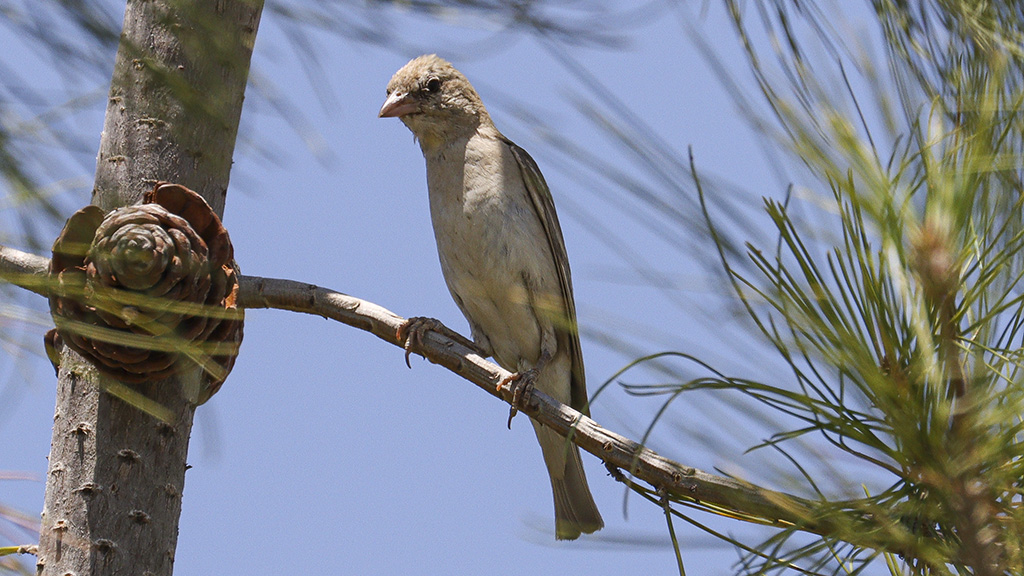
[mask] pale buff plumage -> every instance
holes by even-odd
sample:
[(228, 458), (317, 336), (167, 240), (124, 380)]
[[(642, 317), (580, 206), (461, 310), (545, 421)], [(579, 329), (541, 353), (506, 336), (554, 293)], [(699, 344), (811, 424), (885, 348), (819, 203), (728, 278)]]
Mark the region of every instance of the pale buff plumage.
[[(550, 192), (533, 159), (497, 130), (474, 88), (450, 63), (432, 54), (414, 59), (396, 73), (388, 84), (388, 97), (379, 115), (400, 118), (416, 136), (426, 160), (431, 215), (442, 269), (451, 294), (469, 322), (474, 342), (508, 371), (521, 372), (534, 368), (543, 356), (546, 360), (536, 377), (536, 389), (585, 412), (587, 399), (568, 261)], [(553, 488), (557, 538), (570, 540), (604, 526), (588, 487), (578, 449), (555, 432), (533, 422)]]

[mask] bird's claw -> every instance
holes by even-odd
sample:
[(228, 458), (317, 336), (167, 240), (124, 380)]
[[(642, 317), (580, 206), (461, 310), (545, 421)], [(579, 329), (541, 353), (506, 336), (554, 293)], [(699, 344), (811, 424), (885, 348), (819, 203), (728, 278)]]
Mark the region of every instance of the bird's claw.
[(531, 369), (522, 372), (518, 372), (507, 377), (502, 380), (497, 387), (499, 391), (506, 385), (509, 385), (512, 395), (511, 405), (507, 425), (510, 430), (512, 420), (516, 415), (520, 408), (525, 408), (529, 406), (536, 379), (538, 373), (536, 369)]
[(422, 347), (424, 334), (428, 331), (439, 331), (445, 328), (441, 322), (435, 319), (427, 317), (411, 317), (401, 324), (396, 332), (397, 341), (404, 342), (405, 356), (405, 362), (411, 370), (410, 354)]

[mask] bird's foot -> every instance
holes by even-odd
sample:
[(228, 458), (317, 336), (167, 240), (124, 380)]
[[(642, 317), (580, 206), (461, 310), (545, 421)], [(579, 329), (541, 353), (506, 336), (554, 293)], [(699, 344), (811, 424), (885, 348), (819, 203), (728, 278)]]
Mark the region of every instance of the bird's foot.
[(516, 415), (520, 408), (526, 408), (530, 405), (530, 400), (538, 374), (537, 369), (531, 369), (524, 371), (515, 373), (502, 380), (497, 387), (499, 391), (508, 384), (512, 393), (512, 400), (507, 425), (510, 430), (512, 420)]
[(436, 319), (425, 317), (412, 317), (405, 320), (396, 332), (396, 339), (404, 343), (406, 364), (411, 368), (409, 358), (411, 353), (415, 352), (423, 355), (423, 339), (426, 332), (432, 331), (446, 337), (451, 340), (483, 358), (487, 357), (491, 354), (471, 340), (449, 328)]
[(396, 337), (400, 342), (404, 342), (405, 356), (405, 361), (408, 367), (411, 368), (410, 356), (413, 351), (421, 354), (424, 334), (429, 331), (433, 331), (446, 334), (452, 332), (438, 320), (427, 317), (411, 317), (401, 324), (396, 332)]

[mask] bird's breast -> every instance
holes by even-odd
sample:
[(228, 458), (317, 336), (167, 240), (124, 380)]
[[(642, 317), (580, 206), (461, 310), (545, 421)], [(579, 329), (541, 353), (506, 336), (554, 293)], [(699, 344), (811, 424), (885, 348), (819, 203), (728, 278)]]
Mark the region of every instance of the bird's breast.
[(428, 179), (431, 213), (440, 262), (448, 287), (470, 322), (487, 335), (499, 360), (535, 359), (540, 347), (539, 325), (533, 303), (538, 291), (557, 293), (557, 277), (543, 227), (533, 207), (516, 160), (501, 141), (477, 142), (463, 150), (428, 160)]
[(469, 140), (465, 146), (452, 147), (428, 163), (428, 182), (432, 221), (442, 261), (447, 261), (453, 272), (471, 275), (482, 275), (508, 282), (507, 276), (521, 274), (522, 256), (535, 256), (538, 250), (547, 251), (546, 246), (537, 245), (536, 240), (544, 233), (534, 213), (517, 164), (500, 140)]

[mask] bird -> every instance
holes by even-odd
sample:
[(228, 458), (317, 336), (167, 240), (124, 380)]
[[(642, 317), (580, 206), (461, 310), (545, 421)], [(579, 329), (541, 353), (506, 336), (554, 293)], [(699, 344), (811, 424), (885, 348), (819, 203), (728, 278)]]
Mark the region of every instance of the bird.
[[(450, 294), (468, 321), (474, 346), (526, 384), (590, 416), (568, 257), (551, 193), (537, 164), (529, 154), (498, 131), (475, 88), (451, 63), (432, 53), (414, 58), (392, 76), (379, 117), (397, 117), (411, 130), (425, 158), (430, 211), (441, 268)], [(601, 529), (605, 525), (591, 493), (577, 447), (550, 428), (531, 419), (541, 448), (553, 492), (556, 539), (571, 540)], [(440, 323), (433, 321), (425, 325), (430, 329)]]

